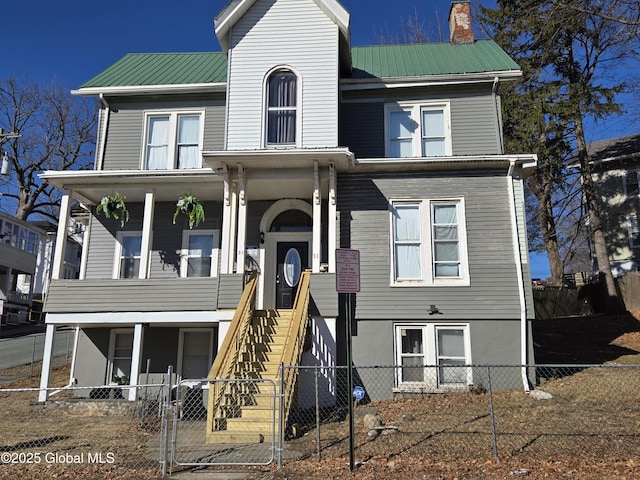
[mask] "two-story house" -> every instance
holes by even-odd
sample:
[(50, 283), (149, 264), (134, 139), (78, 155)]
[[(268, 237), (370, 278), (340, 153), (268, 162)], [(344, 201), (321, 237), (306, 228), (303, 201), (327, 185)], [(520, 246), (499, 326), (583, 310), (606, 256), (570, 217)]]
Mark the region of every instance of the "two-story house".
[[(175, 366), (178, 378), (206, 377), (231, 327), (249, 271), (259, 272), (255, 285), (255, 308), (275, 317), (292, 308), (303, 270), (310, 269), (309, 300), (311, 347), (302, 360), (310, 364), (345, 365), (346, 353), (344, 298), (336, 293), (336, 248), (357, 249), (360, 253), (361, 289), (353, 303), (353, 361), (355, 365), (400, 365), (394, 378), (386, 380), (389, 391), (459, 388), (481, 382), (470, 370), (443, 370), (435, 376), (412, 365), (525, 364), (533, 360), (530, 322), (533, 317), (522, 182), (526, 169), (535, 165), (535, 155), (504, 155), (501, 132), (500, 84), (520, 78), (520, 68), (492, 40), (474, 40), (467, 2), (454, 2), (451, 13), (451, 43), (351, 47), (349, 13), (335, 0), (232, 0), (215, 18), (215, 32), (223, 51), (217, 53), (130, 54), (81, 86), (74, 94), (99, 97), (101, 106), (96, 158), (94, 171), (46, 171), (42, 177), (63, 191), (59, 231), (64, 232), (72, 197), (92, 208), (82, 269), (77, 280), (63, 280), (58, 259), (47, 298), (47, 358), (56, 327), (75, 326), (79, 332), (72, 376), (82, 386), (110, 383), (116, 378), (137, 385), (148, 368), (151, 380)], [(205, 221), (190, 229), (185, 216), (173, 217), (180, 194), (195, 195), (204, 207)], [(95, 211), (103, 196), (123, 195), (131, 218), (124, 224)], [(525, 371), (514, 376), (513, 385), (529, 388)], [(40, 385), (48, 386), (47, 364)]]
[(640, 267), (640, 230), (639, 226), (640, 212), (640, 135), (632, 135), (590, 143), (588, 147), (594, 183), (597, 189), (597, 199), (601, 210), (612, 270), (616, 277), (630, 271), (638, 271)]
[(33, 282), (29, 282), (25, 289), (21, 289), (19, 283), (20, 277), (35, 278), (41, 245), (41, 239), (46, 233), (36, 226), (0, 211), (0, 325), (24, 323), (28, 320), (33, 298)]

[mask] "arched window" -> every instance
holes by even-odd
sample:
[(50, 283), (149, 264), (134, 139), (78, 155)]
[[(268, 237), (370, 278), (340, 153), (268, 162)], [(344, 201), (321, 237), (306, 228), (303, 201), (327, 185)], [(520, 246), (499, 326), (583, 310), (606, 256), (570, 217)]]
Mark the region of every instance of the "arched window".
[(297, 78), (295, 74), (288, 70), (277, 70), (270, 75), (267, 81), (267, 125), (266, 132), (268, 145), (296, 145), (297, 116)]

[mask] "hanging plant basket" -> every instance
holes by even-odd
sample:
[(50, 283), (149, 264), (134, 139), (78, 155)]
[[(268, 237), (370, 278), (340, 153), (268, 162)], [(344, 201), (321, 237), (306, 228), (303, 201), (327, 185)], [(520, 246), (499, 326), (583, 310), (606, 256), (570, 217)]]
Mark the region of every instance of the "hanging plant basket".
[(113, 218), (120, 221), (122, 228), (129, 219), (129, 213), (125, 203), (126, 197), (121, 195), (116, 191), (115, 195), (109, 196), (104, 196), (96, 208), (96, 213), (103, 213), (107, 219), (113, 217)]
[(184, 193), (179, 196), (176, 206), (176, 210), (173, 217), (174, 225), (179, 214), (184, 214), (188, 217), (189, 223), (189, 228), (192, 229), (195, 225), (196, 227), (205, 220), (203, 205), (199, 202), (195, 196)]

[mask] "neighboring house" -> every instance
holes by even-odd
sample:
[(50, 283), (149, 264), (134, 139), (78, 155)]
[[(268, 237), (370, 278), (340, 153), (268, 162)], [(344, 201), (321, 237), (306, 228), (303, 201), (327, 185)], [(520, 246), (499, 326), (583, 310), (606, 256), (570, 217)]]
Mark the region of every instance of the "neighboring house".
[[(36, 303), (42, 301), (47, 291), (52, 269), (57, 227), (48, 221), (24, 221), (0, 212), (0, 245), (0, 270), (0, 289), (2, 293), (0, 299), (3, 303), (2, 315), (2, 323), (7, 324), (25, 323), (30, 320), (35, 322), (40, 321), (41, 308)], [(83, 214), (79, 210), (70, 221), (70, 228), (65, 247), (65, 255), (63, 265), (63, 278), (78, 278), (82, 254), (82, 240), (84, 228), (81, 218)]]
[(20, 220), (10, 215), (0, 212), (0, 303), (1, 325), (24, 323), (28, 321), (33, 299), (33, 289), (28, 287), (22, 290), (18, 286), (19, 277), (35, 278), (38, 259), (42, 245), (41, 239), (46, 235), (43, 230), (25, 221)]
[[(469, 24), (469, 2), (452, 4), (452, 43), (351, 47), (348, 12), (335, 0), (234, 0), (214, 20), (222, 53), (129, 54), (73, 93), (101, 98), (95, 171), (46, 171), (41, 177), (64, 191), (59, 232), (64, 232), (72, 197), (93, 208), (85, 246), (86, 258), (77, 280), (63, 280), (61, 262), (57, 256), (46, 304), (48, 330), (41, 387), (48, 386), (48, 354), (56, 327), (79, 327), (73, 377), (80, 386), (160, 379), (172, 364), (179, 379), (207, 376), (229, 329), (244, 287), (246, 270), (258, 270), (255, 307), (274, 322), (293, 306), (302, 270), (310, 269), (311, 346), (302, 359), (307, 364), (346, 365), (344, 298), (336, 293), (336, 247), (360, 250), (361, 288), (354, 301), (353, 360), (355, 365), (402, 365), (395, 377), (381, 378), (391, 396), (394, 391), (437, 391), (486, 381), (469, 370), (443, 370), (436, 376), (412, 365), (524, 364), (534, 361), (530, 323), (534, 316), (526, 239), (522, 177), (537, 159), (532, 154), (504, 155), (501, 132), (500, 83), (520, 78), (520, 68), (492, 40), (474, 40)], [(190, 230), (183, 215), (172, 221), (179, 194), (195, 195), (204, 205), (206, 221)], [(96, 213), (95, 206), (114, 193), (125, 196), (130, 218), (126, 224)], [(518, 372), (512, 385), (528, 388), (528, 380)]]
[(596, 190), (597, 198), (602, 218), (612, 269), (615, 277), (631, 271), (638, 271), (640, 267), (640, 159), (640, 134), (590, 143), (588, 148)]

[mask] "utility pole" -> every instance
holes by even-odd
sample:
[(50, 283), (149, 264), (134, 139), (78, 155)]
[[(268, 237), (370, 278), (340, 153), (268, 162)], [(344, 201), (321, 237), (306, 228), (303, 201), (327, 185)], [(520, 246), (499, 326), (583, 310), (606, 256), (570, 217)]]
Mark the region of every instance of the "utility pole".
[(8, 154), (2, 150), (2, 146), (5, 140), (13, 138), (19, 138), (21, 135), (14, 132), (3, 134), (4, 130), (0, 127), (0, 154), (2, 162), (0, 172), (0, 176), (4, 176), (8, 174), (10, 166)]

